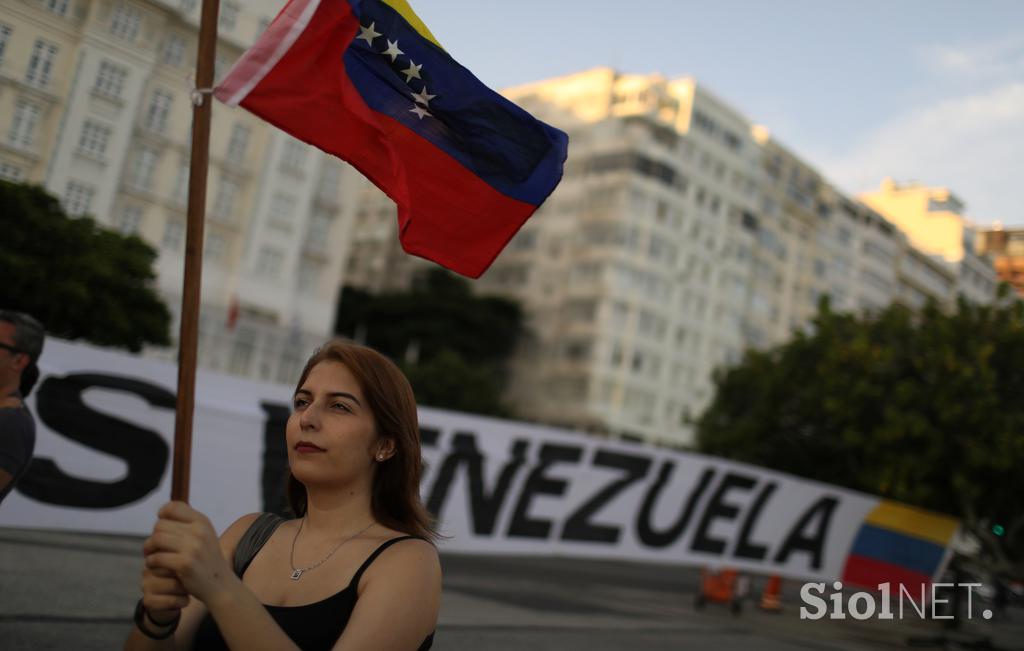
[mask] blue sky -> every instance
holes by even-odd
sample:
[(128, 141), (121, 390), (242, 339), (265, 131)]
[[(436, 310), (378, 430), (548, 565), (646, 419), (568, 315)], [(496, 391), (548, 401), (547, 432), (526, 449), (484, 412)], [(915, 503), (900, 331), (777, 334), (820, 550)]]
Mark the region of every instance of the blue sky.
[(607, 64), (628, 73), (661, 73), (669, 77), (691, 75), (757, 123), (767, 125), (774, 135), (849, 193), (877, 188), (883, 176), (952, 188), (967, 204), (967, 214), (978, 223), (1024, 224), (1024, 201), (1020, 201), (1024, 170), (1024, 0), (636, 0), (616, 2), (601, 0), (477, 0), (412, 0), (413, 7), (451, 54), (490, 86), (500, 88)]

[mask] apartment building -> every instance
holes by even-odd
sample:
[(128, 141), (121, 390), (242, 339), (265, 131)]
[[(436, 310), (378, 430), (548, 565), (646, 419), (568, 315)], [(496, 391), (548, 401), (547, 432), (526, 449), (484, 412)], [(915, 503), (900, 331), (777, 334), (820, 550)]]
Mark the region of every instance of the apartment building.
[(992, 301), (999, 279), (991, 259), (977, 251), (977, 227), (964, 216), (965, 203), (947, 188), (929, 187), (916, 183), (899, 184), (890, 178), (884, 179), (879, 190), (859, 195), (859, 200), (884, 215), (907, 235), (914, 248), (946, 267), (941, 273), (951, 273), (954, 277), (953, 297), (960, 294), (971, 301), (982, 303)]
[(976, 249), (979, 254), (991, 257), (1000, 280), (1010, 284), (1016, 291), (1018, 295), (1024, 298), (1024, 228), (1018, 227), (1004, 227), (999, 223), (987, 228), (979, 229), (976, 241)]
[[(92, 215), (103, 225), (140, 236), (159, 249), (158, 288), (177, 318), (180, 309), (192, 120), (191, 78), (195, 69), (200, 1), (188, 0), (5, 0), (0, 15), (0, 178), (42, 184), (61, 199), (70, 215)], [(347, 230), (342, 200), (345, 175), (342, 163), (290, 137), (242, 110), (214, 103), (211, 137), (199, 360), (203, 366), (252, 377), (293, 382), (306, 355), (331, 331)], [(216, 66), (220, 77), (281, 8), (277, 0), (221, 1)], [(152, 351), (153, 355), (174, 357), (174, 350)]]
[[(740, 360), (744, 350), (780, 344), (807, 325), (822, 298), (828, 297), (835, 310), (878, 310), (895, 301), (918, 305), (921, 296), (952, 297), (959, 277), (938, 261), (914, 248), (907, 236), (879, 211), (842, 195), (809, 164), (692, 78), (670, 80), (657, 75), (628, 75), (601, 68), (505, 90), (505, 95), (538, 117), (568, 132), (571, 144), (563, 182), (475, 285), (476, 291), (513, 297), (525, 306), (533, 335), (516, 356), (508, 399), (518, 413), (535, 420), (582, 429), (603, 436), (681, 446), (692, 443), (691, 418), (700, 414), (712, 397), (714, 371)], [(346, 274), (349, 282), (374, 291), (407, 286), (413, 274), (428, 263), (403, 255), (398, 247), (394, 208), (367, 183), (359, 193), (353, 251)]]

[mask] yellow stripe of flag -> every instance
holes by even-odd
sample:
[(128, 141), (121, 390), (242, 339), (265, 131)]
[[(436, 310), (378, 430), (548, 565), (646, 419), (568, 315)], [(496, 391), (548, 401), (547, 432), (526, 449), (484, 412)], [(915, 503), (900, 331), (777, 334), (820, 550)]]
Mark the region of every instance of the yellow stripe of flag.
[(933, 542), (943, 546), (948, 545), (960, 522), (953, 518), (902, 504), (888, 501), (881, 501), (866, 519), (866, 523)]
[(432, 42), (444, 51), (444, 49), (419, 17), (415, 13), (412, 9), (407, 0), (382, 0), (383, 3), (391, 7), (405, 19), (407, 23), (423, 37)]

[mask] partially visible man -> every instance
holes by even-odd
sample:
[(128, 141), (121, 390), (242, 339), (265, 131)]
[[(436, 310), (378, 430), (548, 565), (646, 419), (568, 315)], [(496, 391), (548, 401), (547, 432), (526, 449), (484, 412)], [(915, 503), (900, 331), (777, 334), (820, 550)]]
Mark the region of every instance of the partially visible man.
[(32, 457), (35, 443), (35, 426), (33, 418), (24, 403), (24, 398), (31, 389), (38, 377), (37, 361), (42, 351), (45, 330), (37, 320), (23, 313), (7, 310), (0, 310), (0, 503), (4, 499), (24, 473)]

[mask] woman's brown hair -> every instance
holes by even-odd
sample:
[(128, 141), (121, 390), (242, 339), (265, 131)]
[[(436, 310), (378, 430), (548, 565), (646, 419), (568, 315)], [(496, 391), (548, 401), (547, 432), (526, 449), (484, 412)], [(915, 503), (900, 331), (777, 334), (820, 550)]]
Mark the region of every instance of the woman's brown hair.
[[(303, 385), (312, 369), (321, 362), (332, 361), (345, 365), (359, 384), (368, 407), (373, 415), (378, 436), (395, 442), (395, 452), (390, 458), (377, 464), (371, 490), (371, 510), (378, 522), (393, 529), (432, 540), (437, 538), (432, 517), (422, 503), (419, 492), (422, 466), (417, 410), (413, 391), (406, 377), (394, 363), (373, 349), (340, 339), (334, 339), (324, 344), (308, 360), (297, 383), (296, 392)], [(297, 517), (304, 516), (307, 506), (306, 487), (289, 472), (287, 487), (288, 502)]]

